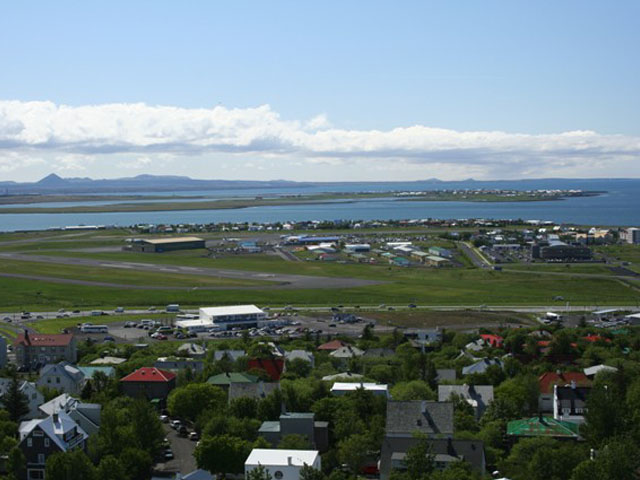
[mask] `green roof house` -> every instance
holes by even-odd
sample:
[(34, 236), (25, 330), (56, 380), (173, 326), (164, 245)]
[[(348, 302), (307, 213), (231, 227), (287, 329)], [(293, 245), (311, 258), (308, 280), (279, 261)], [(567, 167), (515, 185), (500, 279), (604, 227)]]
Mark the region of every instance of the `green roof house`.
[(552, 417), (544, 416), (538, 416), (529, 418), (507, 422), (507, 435), (510, 437), (546, 437), (560, 439), (564, 438), (577, 440), (581, 438), (579, 434), (579, 425), (572, 422), (557, 420)]

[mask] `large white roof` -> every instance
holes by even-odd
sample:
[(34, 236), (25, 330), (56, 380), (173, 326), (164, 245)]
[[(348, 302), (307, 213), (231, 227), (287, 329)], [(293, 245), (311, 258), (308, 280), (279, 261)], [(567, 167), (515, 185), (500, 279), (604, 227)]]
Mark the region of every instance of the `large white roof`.
[(354, 391), (361, 388), (365, 390), (372, 391), (387, 391), (388, 388), (386, 384), (365, 383), (357, 382), (335, 382), (330, 391), (338, 390), (336, 391)]
[(175, 325), (180, 328), (186, 328), (203, 326), (204, 327), (212, 327), (214, 323), (210, 320), (196, 319), (194, 320), (179, 320), (175, 322)]
[(272, 449), (253, 449), (245, 462), (245, 466), (255, 466), (259, 465), (268, 466), (287, 466), (291, 458), (291, 465), (303, 467), (305, 463), (310, 466), (314, 464), (319, 454), (317, 450), (294, 450)]
[(243, 315), (244, 314), (261, 314), (265, 312), (254, 305), (237, 305), (235, 306), (211, 307), (200, 308), (200, 313), (209, 316)]

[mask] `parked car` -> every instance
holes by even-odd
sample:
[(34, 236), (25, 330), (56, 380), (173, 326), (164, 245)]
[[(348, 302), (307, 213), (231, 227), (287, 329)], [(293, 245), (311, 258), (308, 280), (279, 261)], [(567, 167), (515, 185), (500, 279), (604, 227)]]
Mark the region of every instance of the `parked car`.
[(176, 429), (176, 430), (182, 425), (180, 420), (171, 420), (170, 423), (171, 428)]
[(167, 423), (169, 422), (169, 418), (168, 415), (160, 415), (159, 418), (162, 423)]
[(103, 342), (114, 342), (116, 341), (114, 337), (112, 336), (105, 336), (103, 340)]
[(164, 452), (164, 458), (168, 460), (170, 460), (174, 458), (174, 455), (171, 449), (170, 448), (166, 448)]
[(194, 431), (194, 432), (189, 433), (188, 438), (193, 441), (198, 441), (199, 439), (200, 438), (198, 433)]
[(134, 328), (138, 326), (136, 322), (130, 321), (126, 321), (124, 325), (124, 328)]
[(177, 431), (180, 436), (187, 437), (188, 433), (189, 433), (186, 427), (187, 426), (181, 425), (177, 428)]

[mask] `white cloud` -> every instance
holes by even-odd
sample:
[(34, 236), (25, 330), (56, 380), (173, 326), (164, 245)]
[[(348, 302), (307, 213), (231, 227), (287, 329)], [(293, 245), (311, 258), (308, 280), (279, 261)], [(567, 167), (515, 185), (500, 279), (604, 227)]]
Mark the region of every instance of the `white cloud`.
[(45, 102), (0, 101), (0, 152), (3, 156), (30, 153), (60, 154), (60, 168), (64, 170), (81, 170), (93, 156), (132, 155), (132, 159), (115, 165), (125, 168), (145, 168), (161, 158), (189, 155), (200, 157), (213, 154), (253, 156), (273, 159), (284, 158), (290, 162), (304, 160), (308, 166), (351, 164), (365, 160), (375, 169), (384, 170), (402, 165), (424, 166), (424, 171), (446, 168), (457, 171), (471, 171), (485, 177), (510, 177), (531, 174), (538, 176), (576, 169), (574, 176), (580, 176), (580, 169), (605, 172), (622, 164), (635, 168), (635, 175), (640, 175), (640, 166), (636, 165), (640, 152), (640, 138), (620, 135), (604, 135), (591, 131), (577, 131), (541, 135), (515, 134), (498, 131), (458, 131), (418, 125), (384, 131), (372, 130), (348, 130), (332, 127), (324, 113), (306, 121), (285, 121), (267, 105), (255, 108), (231, 109), (220, 106), (209, 109), (195, 109), (139, 104), (109, 104), (72, 107)]

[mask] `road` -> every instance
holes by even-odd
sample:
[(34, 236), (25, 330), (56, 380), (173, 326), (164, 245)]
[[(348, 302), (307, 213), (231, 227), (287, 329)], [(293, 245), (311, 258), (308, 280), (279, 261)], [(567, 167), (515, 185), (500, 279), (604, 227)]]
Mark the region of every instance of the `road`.
[(458, 242), (458, 246), (462, 249), (463, 253), (469, 258), (476, 267), (481, 268), (487, 268), (491, 266), (490, 262), (489, 262), (473, 247), (469, 244), (465, 242)]
[[(161, 264), (98, 260), (94, 259), (37, 255), (29, 255), (18, 253), (1, 253), (0, 258), (20, 261), (107, 268), (115, 268), (123, 270), (155, 272), (161, 274), (171, 273), (175, 274), (205, 276), (245, 280), (259, 280), (273, 282), (277, 285), (251, 286), (237, 286), (197, 287), (204, 290), (271, 289), (289, 289), (350, 288), (382, 284), (383, 282), (372, 280), (343, 277), (327, 277), (257, 272), (215, 268), (176, 266)], [(47, 277), (25, 274), (8, 274), (4, 273), (0, 276), (19, 278), (27, 278), (54, 282), (92, 286), (104, 286), (126, 288), (177, 290), (184, 289), (188, 290), (194, 287), (177, 287), (137, 286), (71, 279), (60, 279), (56, 277)]]
[(196, 442), (179, 436), (176, 431), (171, 428), (166, 424), (162, 424), (166, 433), (166, 437), (169, 441), (172, 450), (174, 454), (174, 459), (157, 466), (157, 469), (168, 472), (178, 472), (183, 475), (191, 472), (197, 469), (196, 461), (193, 455), (196, 446)]

